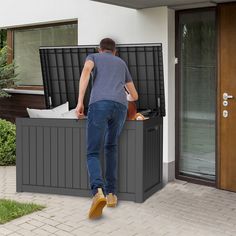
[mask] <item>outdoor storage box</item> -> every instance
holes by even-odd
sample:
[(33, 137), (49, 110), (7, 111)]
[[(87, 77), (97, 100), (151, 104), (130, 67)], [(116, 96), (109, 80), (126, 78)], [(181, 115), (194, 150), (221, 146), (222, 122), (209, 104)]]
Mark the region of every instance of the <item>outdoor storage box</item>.
[[(146, 114), (150, 119), (140, 121), (132, 120), (126, 121), (119, 140), (118, 157), (118, 179), (117, 186), (119, 199), (142, 202), (155, 192), (162, 187), (163, 143), (163, 116), (165, 116), (164, 82), (163, 75), (162, 49), (161, 44), (149, 44), (147, 45), (118, 45), (118, 54), (127, 64), (139, 94), (139, 99), (136, 103), (138, 111), (148, 110)], [(16, 165), (17, 191), (63, 194), (82, 196), (91, 196), (86, 163), (86, 120), (47, 118), (16, 118)], [(68, 101), (71, 109), (76, 108), (78, 96), (79, 80), (86, 56), (97, 51), (95, 46), (75, 46), (71, 47), (40, 47), (40, 53), (46, 105), (50, 108), (60, 105)], [(93, 78), (91, 78), (85, 98), (85, 107), (87, 112), (89, 97), (93, 82)], [(104, 176), (105, 162), (101, 150), (101, 164)]]

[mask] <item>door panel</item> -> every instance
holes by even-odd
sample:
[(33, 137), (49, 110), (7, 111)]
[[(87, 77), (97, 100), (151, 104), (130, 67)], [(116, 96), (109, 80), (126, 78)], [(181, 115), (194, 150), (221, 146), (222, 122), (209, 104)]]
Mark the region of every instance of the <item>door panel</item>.
[[(225, 4), (219, 5), (219, 84), (220, 86), (218, 96), (220, 96), (219, 101), (219, 111), (218, 115), (219, 125), (219, 133), (218, 137), (219, 149), (219, 187), (227, 190), (236, 191), (236, 2), (231, 4)], [(233, 98), (228, 98), (223, 99), (223, 93), (228, 93), (229, 95), (233, 95)], [(226, 106), (222, 105), (224, 101), (226, 104)], [(222, 115), (225, 110), (225, 117)]]

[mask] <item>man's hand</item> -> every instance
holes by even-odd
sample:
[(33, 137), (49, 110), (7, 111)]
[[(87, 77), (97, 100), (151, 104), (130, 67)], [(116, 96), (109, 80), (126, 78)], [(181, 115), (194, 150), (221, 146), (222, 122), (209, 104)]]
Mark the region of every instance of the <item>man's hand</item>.
[(129, 82), (125, 84), (125, 87), (128, 92), (129, 95), (127, 95), (127, 100), (130, 101), (134, 101), (138, 100), (138, 94), (135, 87), (133, 82)]
[(84, 105), (83, 104), (79, 104), (79, 102), (76, 108), (76, 113), (79, 119), (85, 118), (84, 117)]
[(130, 95), (132, 94), (129, 94), (129, 93), (125, 91), (126, 93), (127, 101), (130, 101), (131, 102), (136, 100)]

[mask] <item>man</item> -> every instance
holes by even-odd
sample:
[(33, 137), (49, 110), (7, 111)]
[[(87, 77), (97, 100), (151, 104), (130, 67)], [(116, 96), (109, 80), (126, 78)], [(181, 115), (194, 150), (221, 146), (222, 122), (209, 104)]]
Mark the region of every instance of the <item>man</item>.
[[(122, 59), (116, 56), (116, 46), (114, 41), (108, 37), (100, 41), (99, 53), (91, 54), (87, 56), (80, 80), (78, 104), (76, 110), (79, 119), (84, 116), (84, 106), (83, 102), (86, 89), (87, 88), (91, 72), (93, 72), (94, 82), (90, 97), (87, 118), (87, 167), (89, 176), (90, 186), (92, 192), (93, 198), (92, 204), (89, 213), (89, 218), (96, 218), (101, 216), (104, 206), (113, 207), (117, 205), (116, 175), (118, 139), (126, 119), (128, 104), (125, 88), (129, 93), (129, 95), (133, 101), (138, 100), (138, 95), (126, 64)], [(105, 183), (103, 182), (99, 157), (100, 149), (104, 140), (104, 151), (106, 164)]]

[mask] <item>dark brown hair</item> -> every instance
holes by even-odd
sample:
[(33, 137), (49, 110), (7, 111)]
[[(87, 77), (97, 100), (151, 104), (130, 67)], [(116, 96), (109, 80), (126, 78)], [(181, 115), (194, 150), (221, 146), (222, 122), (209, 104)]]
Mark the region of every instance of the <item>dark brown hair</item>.
[(116, 45), (115, 41), (110, 38), (105, 38), (101, 40), (100, 43), (100, 49), (102, 50), (106, 50), (115, 51)]

